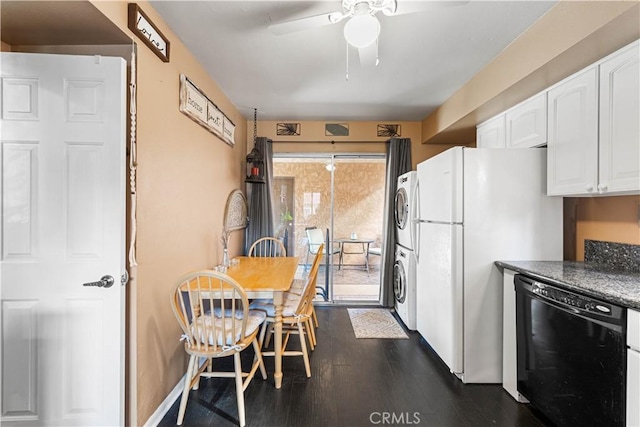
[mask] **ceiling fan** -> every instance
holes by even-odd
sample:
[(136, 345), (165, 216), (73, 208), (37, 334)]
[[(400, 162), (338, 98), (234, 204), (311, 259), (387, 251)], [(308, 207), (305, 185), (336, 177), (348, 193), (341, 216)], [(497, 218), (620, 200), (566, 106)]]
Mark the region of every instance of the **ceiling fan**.
[(378, 37), (380, 33), (381, 26), (375, 15), (380, 12), (387, 16), (393, 16), (424, 11), (435, 7), (448, 6), (456, 6), (469, 3), (469, 0), (461, 1), (452, 0), (446, 1), (383, 0), (342, 0), (342, 10), (306, 17), (284, 22), (273, 24), (268, 27), (271, 32), (276, 35), (282, 35), (327, 25), (336, 24), (348, 18), (344, 28), (344, 37), (348, 44), (358, 49), (361, 65), (378, 65)]

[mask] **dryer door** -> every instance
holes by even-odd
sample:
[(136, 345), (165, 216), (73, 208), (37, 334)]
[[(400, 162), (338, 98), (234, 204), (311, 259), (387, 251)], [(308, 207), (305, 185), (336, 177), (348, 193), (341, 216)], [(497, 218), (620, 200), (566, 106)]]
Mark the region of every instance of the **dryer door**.
[(400, 260), (396, 260), (394, 265), (393, 274), (393, 280), (395, 300), (400, 304), (402, 304), (405, 302), (407, 291), (407, 278), (405, 269), (403, 264)]
[(399, 188), (396, 193), (395, 200), (395, 223), (397, 228), (401, 230), (405, 229), (409, 220), (409, 198), (405, 188)]

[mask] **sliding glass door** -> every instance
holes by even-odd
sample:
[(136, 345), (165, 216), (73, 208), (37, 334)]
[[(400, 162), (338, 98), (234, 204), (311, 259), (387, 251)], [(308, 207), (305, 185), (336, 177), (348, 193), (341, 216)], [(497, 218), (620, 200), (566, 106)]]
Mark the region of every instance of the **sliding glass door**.
[(322, 267), (318, 277), (318, 285), (324, 287), (326, 299), (332, 302), (357, 302), (378, 303), (380, 288), (380, 257), (375, 249), (381, 247), (381, 238), (383, 231), (383, 215), (385, 184), (385, 155), (338, 155), (282, 156), (274, 157), (274, 198), (278, 235), (286, 241), (288, 254), (299, 257), (301, 275), (313, 260), (317, 239), (330, 242), (325, 251), (326, 268)]

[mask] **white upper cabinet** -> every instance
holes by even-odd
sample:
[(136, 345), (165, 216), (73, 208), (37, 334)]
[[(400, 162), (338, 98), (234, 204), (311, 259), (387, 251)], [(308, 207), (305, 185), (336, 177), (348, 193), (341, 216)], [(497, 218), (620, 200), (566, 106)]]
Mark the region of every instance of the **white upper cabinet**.
[(603, 193), (637, 191), (640, 187), (640, 56), (639, 52), (640, 44), (637, 42), (615, 53), (600, 65), (600, 120), (599, 143), (599, 164), (600, 168), (598, 190)]
[(478, 148), (527, 148), (547, 145), (547, 194), (557, 196), (614, 195), (640, 194), (640, 39), (619, 50), (542, 92), (477, 126), (476, 141)]
[(547, 116), (546, 91), (532, 97), (501, 114), (477, 126), (476, 143), (478, 148), (526, 148), (544, 146), (547, 142)]
[(507, 148), (523, 148), (538, 147), (547, 144), (547, 114), (546, 93), (544, 92), (529, 99), (509, 110), (505, 113), (506, 131), (505, 139)]
[(480, 148), (505, 148), (505, 114), (501, 114), (477, 126), (477, 134), (476, 145)]
[(639, 43), (635, 42), (558, 84), (548, 91), (548, 194), (568, 196), (632, 194), (640, 193), (640, 60)]
[(548, 176), (548, 195), (563, 195), (590, 194), (597, 191), (598, 153), (598, 118), (597, 67), (594, 66), (573, 76), (548, 91), (548, 162), (547, 166)]

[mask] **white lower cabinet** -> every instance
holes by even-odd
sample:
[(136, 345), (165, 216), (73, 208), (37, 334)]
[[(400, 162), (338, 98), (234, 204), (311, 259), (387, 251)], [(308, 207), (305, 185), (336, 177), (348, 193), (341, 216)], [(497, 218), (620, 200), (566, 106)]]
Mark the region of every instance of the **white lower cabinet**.
[(503, 275), (503, 371), (502, 380), (503, 388), (518, 402), (526, 403), (529, 401), (517, 392), (517, 357), (516, 324), (516, 297), (514, 281), (515, 272), (511, 270), (505, 269)]
[(629, 350), (627, 357), (627, 427), (640, 427), (640, 351)]
[(629, 348), (627, 350), (627, 388), (626, 423), (627, 427), (640, 427), (640, 312), (628, 309), (627, 314), (627, 343)]

